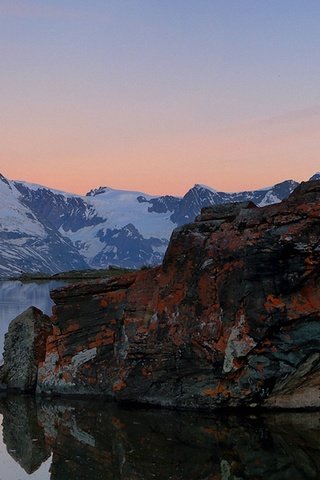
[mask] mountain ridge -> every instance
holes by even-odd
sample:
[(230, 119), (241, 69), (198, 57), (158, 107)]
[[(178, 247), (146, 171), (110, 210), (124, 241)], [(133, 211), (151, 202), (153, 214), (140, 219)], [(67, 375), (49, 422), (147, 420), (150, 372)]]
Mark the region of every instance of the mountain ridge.
[[(111, 264), (121, 267), (138, 268), (144, 265), (153, 265), (161, 263), (172, 232), (175, 228), (193, 221), (203, 207), (230, 202), (253, 201), (258, 207), (280, 202), (287, 197), (300, 184), (292, 179), (262, 189), (238, 192), (220, 192), (208, 186), (196, 184), (181, 197), (170, 195), (156, 196), (137, 191), (120, 190), (102, 186), (92, 189), (82, 196), (27, 182), (10, 180), (0, 174), (0, 194), (2, 201), (0, 212), (0, 277), (38, 271), (56, 273), (60, 271), (85, 268), (104, 268)], [(320, 173), (316, 173), (310, 178), (317, 179)]]

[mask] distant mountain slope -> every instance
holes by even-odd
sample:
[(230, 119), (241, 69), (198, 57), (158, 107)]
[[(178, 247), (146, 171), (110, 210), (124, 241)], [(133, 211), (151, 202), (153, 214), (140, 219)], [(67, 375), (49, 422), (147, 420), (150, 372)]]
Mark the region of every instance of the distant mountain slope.
[[(172, 231), (175, 227), (192, 221), (204, 206), (215, 205), (228, 202), (251, 200), (259, 206), (279, 202), (288, 197), (298, 184), (291, 179), (267, 188), (236, 193), (219, 192), (204, 185), (195, 185), (182, 198), (168, 195), (160, 196), (153, 196), (140, 192), (117, 190), (106, 187), (101, 187), (92, 190), (84, 196), (80, 196), (21, 181), (11, 181), (0, 175), (0, 276), (6, 276), (26, 271), (40, 271), (53, 272), (90, 267), (103, 268), (111, 264), (126, 267), (136, 268), (146, 264), (156, 264), (161, 262)], [(316, 173), (311, 179), (320, 179), (320, 173)]]
[(39, 220), (35, 212), (25, 203), (23, 198), (13, 182), (0, 175), (0, 276), (10, 276), (26, 272), (44, 271), (53, 273), (61, 270), (86, 268), (86, 263), (71, 242), (63, 236), (47, 222)]
[(211, 189), (203, 185), (196, 185), (188, 191), (178, 204), (175, 210), (171, 216), (171, 220), (179, 226), (192, 221), (199, 214), (202, 207), (230, 202), (240, 202), (248, 200), (252, 201), (258, 206), (263, 206), (279, 202), (288, 197), (293, 190), (297, 187), (298, 183), (292, 180), (288, 180), (270, 187), (253, 191), (247, 191), (236, 193), (219, 192)]
[(95, 225), (105, 221), (97, 216), (93, 207), (87, 203), (80, 197), (76, 195), (49, 189), (42, 186), (32, 184), (28, 184), (24, 182), (14, 182), (14, 185), (21, 194), (23, 199), (23, 203), (27, 205), (37, 216), (43, 222), (48, 223), (57, 229), (76, 231), (83, 227)]
[(320, 180), (320, 172), (318, 172), (314, 174), (309, 180)]

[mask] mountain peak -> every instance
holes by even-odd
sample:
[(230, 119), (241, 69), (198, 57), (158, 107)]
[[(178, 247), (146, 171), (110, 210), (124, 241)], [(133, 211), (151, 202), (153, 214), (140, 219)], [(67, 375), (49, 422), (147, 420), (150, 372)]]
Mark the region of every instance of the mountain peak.
[(316, 172), (309, 180), (311, 181), (316, 180), (320, 180), (320, 172)]
[(194, 188), (198, 190), (198, 189), (202, 189), (207, 190), (213, 193), (217, 193), (217, 190), (214, 189), (209, 186), (202, 184), (195, 184), (193, 188)]
[(109, 187), (105, 186), (100, 186), (100, 187), (92, 189), (88, 192), (87, 192), (85, 196), (91, 196), (93, 197), (107, 192), (113, 190)]
[(9, 181), (0, 173), (0, 181), (4, 183), (11, 191), (12, 189), (12, 188)]

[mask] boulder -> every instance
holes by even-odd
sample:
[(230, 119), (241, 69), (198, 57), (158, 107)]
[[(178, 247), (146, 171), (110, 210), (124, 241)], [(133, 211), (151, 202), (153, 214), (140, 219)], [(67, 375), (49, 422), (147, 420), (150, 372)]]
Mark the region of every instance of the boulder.
[(1, 369), (0, 374), (0, 384), (3, 384), (8, 391), (12, 390), (20, 392), (34, 392), (36, 387), (38, 368), (39, 363), (45, 359), (46, 341), (48, 336), (52, 331), (52, 324), (48, 316), (43, 314), (40, 310), (35, 307), (30, 307), (18, 316), (10, 323), (8, 331), (5, 336), (4, 351), (4, 364)]
[(53, 333), (48, 339), (45, 359), (39, 370), (37, 391), (46, 394), (56, 393), (109, 395), (122, 402), (135, 402), (179, 408), (211, 409), (222, 407), (314, 408), (320, 406), (319, 384), (320, 314), (320, 182), (315, 181), (302, 184), (284, 203), (256, 209), (252, 203), (205, 209), (195, 222), (174, 231), (162, 266), (127, 275), (120, 278), (62, 288), (51, 292), (54, 302)]

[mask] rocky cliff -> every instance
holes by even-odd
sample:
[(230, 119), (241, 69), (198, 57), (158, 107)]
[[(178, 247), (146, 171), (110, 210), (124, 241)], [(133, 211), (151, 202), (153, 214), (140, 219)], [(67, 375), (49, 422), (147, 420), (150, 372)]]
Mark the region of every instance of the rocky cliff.
[(93, 394), (110, 395), (118, 400), (184, 408), (249, 407), (260, 405), (271, 407), (320, 407), (320, 401), (320, 181), (303, 183), (285, 202), (258, 209), (250, 202), (205, 208), (195, 222), (175, 230), (161, 267), (144, 270), (115, 279), (58, 289), (51, 293), (54, 301), (53, 334), (48, 337), (45, 361), (39, 366), (38, 393)]

